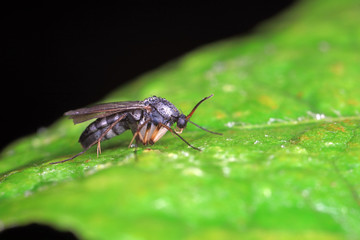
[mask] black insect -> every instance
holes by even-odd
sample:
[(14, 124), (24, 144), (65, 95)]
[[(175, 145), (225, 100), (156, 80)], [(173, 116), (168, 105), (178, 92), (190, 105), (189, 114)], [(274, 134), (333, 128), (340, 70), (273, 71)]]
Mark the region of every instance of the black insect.
[[(154, 96), (147, 98), (143, 101), (135, 101), (119, 102), (100, 104), (92, 107), (73, 110), (64, 113), (76, 124), (96, 118), (96, 120), (87, 127), (81, 135), (79, 140), (84, 150), (70, 158), (57, 162), (51, 163), (53, 164), (65, 162), (71, 160), (87, 151), (93, 145), (97, 144), (97, 154), (101, 153), (101, 149), (100, 142), (111, 138), (124, 132), (129, 129), (133, 132), (133, 137), (129, 145), (129, 148), (135, 140), (145, 145), (149, 144), (151, 145), (157, 142), (168, 130), (177, 136), (189, 146), (196, 150), (200, 150), (189, 143), (179, 135), (189, 122), (197, 127), (210, 133), (221, 135), (221, 133), (217, 133), (206, 129), (189, 120), (199, 105), (204, 101), (212, 97), (213, 94), (199, 101), (187, 116), (178, 111), (176, 107), (166, 99)], [(177, 122), (176, 131), (170, 127)]]

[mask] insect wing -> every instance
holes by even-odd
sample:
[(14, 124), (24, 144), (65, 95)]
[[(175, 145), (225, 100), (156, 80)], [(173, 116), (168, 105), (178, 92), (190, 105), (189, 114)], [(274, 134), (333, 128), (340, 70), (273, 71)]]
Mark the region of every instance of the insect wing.
[(95, 105), (91, 107), (82, 108), (66, 112), (64, 115), (69, 116), (70, 119), (73, 119), (74, 124), (76, 124), (90, 120), (90, 119), (106, 117), (116, 113), (119, 113), (131, 110), (141, 110), (146, 109), (146, 105), (141, 101), (128, 101), (126, 102), (119, 102), (107, 103)]

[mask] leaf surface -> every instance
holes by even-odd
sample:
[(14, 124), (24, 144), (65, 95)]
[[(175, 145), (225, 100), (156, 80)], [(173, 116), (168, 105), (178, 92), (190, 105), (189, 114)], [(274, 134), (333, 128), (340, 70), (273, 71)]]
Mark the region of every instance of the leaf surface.
[(82, 150), (76, 141), (87, 123), (74, 126), (70, 120), (63, 118), (42, 131), (11, 144), (2, 153), (0, 163), (0, 225), (7, 227), (37, 222), (72, 231), (80, 237), (88, 239), (240, 239), (297, 239), (356, 239), (360, 234), (360, 110), (360, 67), (360, 30), (358, 26), (360, 6), (357, 1), (333, 1), (304, 1), (286, 13), (261, 27), (251, 36), (232, 39), (206, 46), (137, 79), (132, 83), (111, 93), (103, 102), (140, 100), (153, 95), (164, 97), (187, 114), (200, 99), (213, 93), (214, 97), (204, 102), (191, 119), (207, 129), (222, 132), (223, 136), (212, 135), (190, 124), (181, 136), (204, 151), (199, 152), (187, 147), (182, 141), (169, 133), (153, 146), (140, 148), (136, 153), (127, 147), (132, 133), (126, 133), (102, 144), (102, 154), (96, 158), (96, 148), (71, 161), (56, 166), (47, 163), (62, 160)]

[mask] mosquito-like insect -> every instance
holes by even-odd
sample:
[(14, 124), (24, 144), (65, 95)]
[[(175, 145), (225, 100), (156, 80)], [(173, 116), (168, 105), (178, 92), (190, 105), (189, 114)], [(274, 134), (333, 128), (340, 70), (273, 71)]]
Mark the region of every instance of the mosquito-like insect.
[[(81, 135), (79, 140), (84, 150), (77, 154), (67, 159), (61, 161), (50, 163), (53, 164), (65, 162), (71, 160), (87, 151), (93, 145), (97, 144), (97, 154), (101, 153), (101, 149), (100, 142), (121, 134), (129, 129), (133, 132), (133, 137), (129, 145), (129, 148), (135, 140), (145, 145), (149, 144), (151, 145), (155, 143), (168, 131), (172, 132), (189, 146), (194, 149), (200, 151), (200, 149), (193, 146), (180, 136), (183, 130), (189, 122), (199, 128), (213, 134), (223, 135), (221, 133), (217, 133), (206, 129), (189, 120), (199, 105), (204, 101), (212, 97), (213, 94), (199, 101), (187, 116), (178, 111), (176, 107), (166, 99), (154, 96), (147, 98), (143, 101), (135, 101), (117, 102), (101, 104), (86, 108), (82, 108), (66, 112), (64, 115), (68, 116), (76, 124), (96, 118), (96, 120), (87, 127)], [(176, 131), (170, 127), (177, 122)]]

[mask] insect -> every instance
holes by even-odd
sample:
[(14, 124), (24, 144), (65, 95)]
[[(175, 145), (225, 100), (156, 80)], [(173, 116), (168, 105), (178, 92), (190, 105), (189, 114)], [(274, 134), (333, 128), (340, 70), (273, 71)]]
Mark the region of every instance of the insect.
[[(200, 104), (213, 96), (213, 94), (199, 101), (187, 116), (179, 112), (179, 111), (174, 105), (164, 98), (154, 96), (147, 98), (143, 101), (133, 101), (117, 102), (101, 104), (86, 108), (82, 108), (66, 112), (64, 115), (68, 116), (76, 124), (87, 121), (91, 119), (97, 119), (88, 126), (81, 135), (79, 141), (84, 150), (81, 152), (67, 159), (61, 161), (50, 163), (53, 164), (65, 162), (71, 160), (84, 153), (95, 144), (97, 144), (97, 155), (101, 154), (101, 149), (100, 142), (114, 137), (130, 129), (133, 133), (133, 137), (129, 145), (130, 148), (135, 139), (135, 141), (144, 145), (153, 144), (163, 137), (167, 131), (170, 131), (192, 148), (200, 151), (200, 149), (192, 145), (179, 135), (187, 125), (188, 122), (203, 130), (213, 134), (223, 135), (221, 133), (217, 133), (206, 129), (189, 120), (195, 111)], [(175, 130), (170, 127), (175, 123), (177, 124)]]

